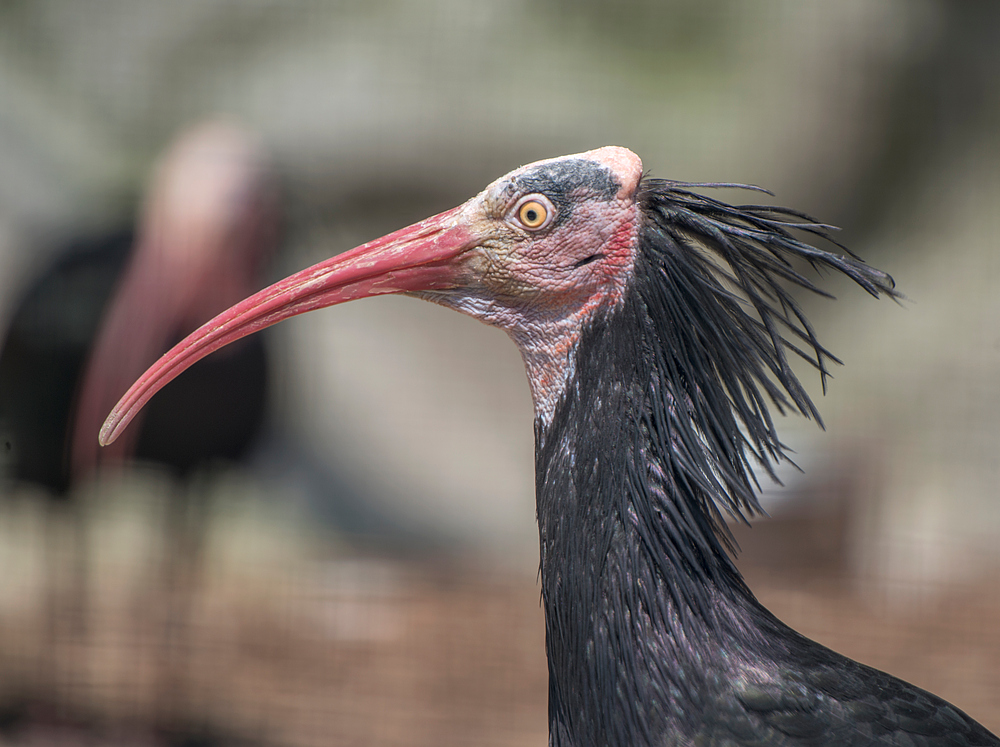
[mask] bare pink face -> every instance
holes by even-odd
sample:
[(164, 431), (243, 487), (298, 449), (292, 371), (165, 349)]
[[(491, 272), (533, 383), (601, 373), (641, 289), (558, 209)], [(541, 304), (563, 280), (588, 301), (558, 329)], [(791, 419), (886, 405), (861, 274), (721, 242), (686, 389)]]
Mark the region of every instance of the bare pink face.
[(101, 443), (111, 443), (153, 393), (197, 360), (226, 344), (296, 314), (354, 299), (386, 293), (410, 293), (453, 308), (507, 330), (523, 354), (539, 418), (548, 419), (570, 373), (571, 355), (585, 319), (599, 306), (618, 304), (632, 274), (640, 220), (636, 194), (643, 169), (639, 158), (625, 148), (607, 147), (580, 154), (533, 163), (503, 176), (465, 204), (334, 257), (276, 283), (217, 316), (168, 352), (131, 387), (101, 429)]
[[(483, 238), (459, 260), (467, 271), (457, 295), (468, 295), (511, 308), (568, 310), (586, 298), (598, 303), (614, 293), (624, 269), (632, 266), (637, 210), (634, 198), (641, 172), (641, 161), (626, 149), (607, 147), (596, 151), (528, 165), (499, 179), (462, 207), (459, 219), (466, 222)], [(499, 326), (517, 327), (514, 317), (505, 324), (501, 318), (495, 321)]]
[(547, 420), (571, 371), (566, 365), (569, 351), (576, 343), (583, 321), (600, 305), (617, 305), (632, 273), (639, 221), (635, 197), (642, 170), (641, 160), (625, 148), (607, 147), (585, 153), (531, 164), (502, 177), (461, 208), (461, 218), (484, 238), (455, 262), (459, 282), (454, 289), (416, 294), (456, 309), (507, 330), (524, 356), (537, 414)]

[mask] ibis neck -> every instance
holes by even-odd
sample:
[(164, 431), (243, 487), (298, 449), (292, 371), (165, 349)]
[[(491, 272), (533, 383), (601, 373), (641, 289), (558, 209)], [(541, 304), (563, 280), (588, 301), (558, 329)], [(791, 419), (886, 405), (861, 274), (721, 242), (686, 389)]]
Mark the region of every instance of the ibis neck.
[(755, 602), (714, 531), (704, 501), (684, 479), (671, 443), (668, 420), (652, 403), (673, 397), (673, 392), (655, 394), (656, 388), (671, 384), (654, 376), (642, 301), (628, 298), (620, 308), (594, 320), (583, 329), (564, 394), (548, 421), (536, 418), (536, 477), (542, 587), (550, 677), (551, 744), (635, 744), (653, 741), (635, 729), (682, 733), (682, 724), (670, 722), (687, 697), (696, 697), (697, 681), (724, 649), (719, 642), (746, 635)]

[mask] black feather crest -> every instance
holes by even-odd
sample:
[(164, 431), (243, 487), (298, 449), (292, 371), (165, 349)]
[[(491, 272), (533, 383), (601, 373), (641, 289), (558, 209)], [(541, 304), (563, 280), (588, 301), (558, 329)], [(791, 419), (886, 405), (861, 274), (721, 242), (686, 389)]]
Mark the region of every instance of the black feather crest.
[[(819, 372), (826, 390), (827, 361), (841, 362), (818, 342), (814, 330), (786, 286), (796, 286), (829, 297), (793, 264), (805, 260), (816, 270), (831, 269), (843, 273), (872, 295), (899, 298), (891, 276), (867, 265), (829, 236), (830, 227), (790, 209), (758, 205), (735, 206), (689, 191), (693, 188), (732, 187), (759, 189), (743, 185), (686, 183), (646, 178), (641, 183), (639, 199), (643, 215), (635, 283), (653, 326), (654, 370), (661, 372), (662, 382), (654, 382), (654, 409), (667, 414), (666, 428), (656, 428), (682, 479), (691, 486), (720, 537), (730, 538), (719, 508), (742, 521), (761, 511), (756, 495), (750, 455), (774, 477), (774, 464), (787, 457), (769, 412), (769, 401), (782, 413), (791, 408), (823, 425), (818, 411), (787, 362), (786, 348), (810, 362)], [(831, 243), (841, 252), (826, 251), (795, 238), (793, 231), (803, 232)]]

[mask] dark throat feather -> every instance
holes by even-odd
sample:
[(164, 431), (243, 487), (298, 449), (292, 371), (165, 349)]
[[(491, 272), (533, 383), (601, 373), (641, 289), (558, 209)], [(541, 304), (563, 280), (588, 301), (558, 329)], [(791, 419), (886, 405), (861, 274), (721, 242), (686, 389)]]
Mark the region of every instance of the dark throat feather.
[(804, 263), (845, 273), (873, 295), (896, 296), (891, 278), (849, 254), (824, 251), (795, 238), (793, 230), (826, 239), (826, 227), (792, 211), (762, 206), (733, 207), (689, 191), (693, 185), (647, 179), (641, 185), (642, 226), (632, 286), (619, 306), (598, 314), (585, 326), (575, 352), (575, 371), (549, 424), (536, 423), (536, 475), (542, 582), (550, 673), (550, 715), (555, 745), (561, 733), (586, 734), (597, 743), (648, 742), (664, 729), (682, 733), (694, 714), (688, 706), (710, 687), (703, 680), (727, 667), (706, 665), (727, 650), (726, 638), (748, 644), (757, 633), (753, 621), (764, 615), (733, 564), (724, 514), (744, 520), (760, 511), (751, 466), (755, 461), (769, 471), (785, 455), (768, 409), (793, 410), (818, 419), (818, 413), (788, 364), (787, 350), (803, 356), (825, 376), (827, 360), (837, 361), (821, 344), (787, 288), (794, 285), (823, 294), (798, 268)]

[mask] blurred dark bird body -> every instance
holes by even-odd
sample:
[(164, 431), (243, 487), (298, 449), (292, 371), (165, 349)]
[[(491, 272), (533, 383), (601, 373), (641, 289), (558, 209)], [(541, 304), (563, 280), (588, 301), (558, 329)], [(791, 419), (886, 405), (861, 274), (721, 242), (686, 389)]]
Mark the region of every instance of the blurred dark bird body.
[[(56, 500), (66, 496), (72, 483), (70, 461), (73, 415), (87, 361), (109, 301), (124, 271), (133, 242), (133, 232), (124, 230), (116, 234), (76, 243), (32, 286), (18, 305), (0, 352), (0, 435), (9, 445), (10, 452), (6, 459), (8, 478), (42, 486)], [(152, 406), (140, 429), (131, 457), (165, 466), (180, 479), (213, 460), (239, 461), (251, 446), (263, 423), (267, 398), (267, 354), (263, 339), (251, 338), (231, 355), (201, 362), (192, 368), (191, 376), (171, 384)], [(174, 342), (191, 329), (178, 328), (171, 336)]]
[(73, 404), (88, 353), (98, 329), (105, 305), (112, 293), (132, 246), (132, 231), (125, 231), (75, 242), (64, 251), (61, 256), (30, 288), (18, 303), (0, 350), (0, 429), (10, 451), (8, 461), (8, 477), (43, 486), (54, 496), (64, 496), (70, 485), (68, 448)]
[(760, 511), (751, 466), (755, 461), (769, 470), (784, 456), (768, 407), (819, 417), (784, 356), (791, 349), (825, 374), (830, 353), (821, 346), (788, 287), (821, 292), (797, 267), (801, 264), (844, 273), (873, 295), (894, 295), (891, 278), (849, 255), (821, 250), (795, 238), (793, 230), (824, 239), (828, 228), (792, 211), (753, 204), (735, 207), (689, 191), (694, 185), (643, 178), (640, 159), (622, 148), (604, 148), (518, 168), (463, 205), (302, 271), (241, 302), (180, 343), (135, 383), (101, 431), (102, 444), (112, 441), (158, 388), (211, 351), (294, 314), (380, 293), (407, 293), (443, 304), (506, 330), (522, 352), (535, 405), (536, 489), (549, 678), (550, 744), (556, 747), (624, 745), (1000, 745), (1000, 741), (962, 712), (932, 694), (834, 653), (787, 628), (756, 601), (730, 557), (724, 513), (742, 519)]

